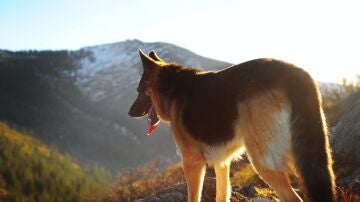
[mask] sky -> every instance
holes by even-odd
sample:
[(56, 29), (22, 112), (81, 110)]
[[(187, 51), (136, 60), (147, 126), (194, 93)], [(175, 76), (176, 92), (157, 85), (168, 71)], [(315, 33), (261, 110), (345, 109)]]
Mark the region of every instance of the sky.
[(145, 42), (167, 42), (183, 47), (203, 56), (234, 63), (234, 64), (257, 58), (268, 57), (284, 60), (297, 65), (307, 70), (317, 81), (340, 82), (343, 77), (351, 78), (360, 72), (360, 2), (355, 0), (270, 0), (224, 0), (220, 1), (208, 0), (103, 0), (99, 1), (91, 0), (0, 0), (0, 49), (19, 50), (36, 49), (40, 50), (49, 49), (53, 50), (64, 49), (76, 50), (82, 47), (122, 41), (129, 39), (138, 39)]

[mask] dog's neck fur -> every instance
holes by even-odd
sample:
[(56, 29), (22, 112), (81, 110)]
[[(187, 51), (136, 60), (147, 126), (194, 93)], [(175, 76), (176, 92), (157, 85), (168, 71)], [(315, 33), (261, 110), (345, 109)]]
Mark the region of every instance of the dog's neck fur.
[(171, 106), (175, 100), (182, 102), (186, 98), (186, 94), (192, 89), (193, 84), (199, 73), (200, 73), (204, 70), (197, 68), (191, 68), (176, 64), (169, 64), (163, 67), (162, 67), (155, 72), (150, 78), (150, 88), (152, 89), (151, 94), (152, 102), (161, 120), (166, 122), (170, 121), (170, 111)]

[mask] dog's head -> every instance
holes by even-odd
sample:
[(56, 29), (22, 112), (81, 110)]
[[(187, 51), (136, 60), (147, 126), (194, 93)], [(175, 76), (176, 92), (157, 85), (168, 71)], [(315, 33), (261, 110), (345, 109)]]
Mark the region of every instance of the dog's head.
[(156, 73), (156, 69), (162, 65), (160, 64), (165, 64), (164, 60), (157, 56), (157, 54), (153, 51), (150, 52), (148, 56), (140, 50), (139, 52), (140, 56), (143, 66), (143, 73), (141, 78), (137, 89), (138, 95), (131, 107), (128, 114), (132, 117), (142, 117), (149, 113), (149, 127), (154, 127), (159, 123), (159, 119), (157, 115), (155, 110), (153, 110), (153, 106), (151, 100), (151, 94), (150, 79), (152, 74)]

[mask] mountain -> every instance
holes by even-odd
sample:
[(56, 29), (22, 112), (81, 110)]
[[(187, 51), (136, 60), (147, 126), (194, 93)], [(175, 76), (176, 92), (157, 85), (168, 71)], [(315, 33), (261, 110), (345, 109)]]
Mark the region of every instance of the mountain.
[[(168, 61), (172, 61), (192, 66), (201, 67), (211, 69), (221, 68), (231, 65), (228, 63), (222, 62), (202, 57), (182, 48), (166, 43), (146, 43), (136, 40), (129, 40), (121, 43), (103, 45), (81, 49), (87, 56), (80, 59), (78, 65), (80, 68), (78, 72), (78, 79), (76, 83), (82, 92), (91, 98), (91, 100), (111, 106), (115, 110), (119, 110), (119, 102), (130, 104), (134, 99), (134, 86), (137, 86), (142, 70), (141, 63), (139, 59), (138, 50), (142, 49), (146, 52), (154, 50), (163, 58)], [(127, 114), (128, 106), (125, 107), (123, 112)]]
[(147, 52), (153, 49), (167, 61), (173, 61), (191, 66), (206, 67), (210, 69), (227, 67), (229, 63), (219, 61), (206, 58), (174, 45), (165, 43), (145, 43), (138, 40), (128, 40), (123, 42), (83, 48), (75, 51), (22, 51), (14, 52), (0, 49), (0, 120), (8, 122), (22, 128), (30, 129), (34, 136), (47, 144), (55, 146), (62, 152), (68, 153), (81, 163), (89, 164), (99, 164), (113, 171), (123, 168), (135, 166), (154, 158), (162, 158), (170, 160), (177, 159), (176, 148), (172, 142), (170, 132), (167, 126), (162, 126), (150, 137), (146, 136), (146, 120), (134, 120), (126, 114), (136, 95), (136, 89), (142, 70), (138, 53), (139, 47)]

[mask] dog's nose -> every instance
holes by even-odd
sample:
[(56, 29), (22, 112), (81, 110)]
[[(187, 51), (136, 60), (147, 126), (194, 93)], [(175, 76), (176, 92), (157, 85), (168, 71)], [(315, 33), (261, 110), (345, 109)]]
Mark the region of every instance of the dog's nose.
[(133, 110), (130, 109), (128, 113), (129, 116), (134, 117), (135, 115), (133, 111)]
[(128, 115), (132, 116), (130, 117), (135, 117), (135, 118), (144, 116), (146, 113), (146, 112), (133, 109), (134, 108), (131, 108), (128, 113)]
[(128, 116), (129, 115), (132, 117), (136, 116), (136, 112), (135, 114), (136, 111), (134, 105), (134, 103), (130, 108), (128, 112)]

